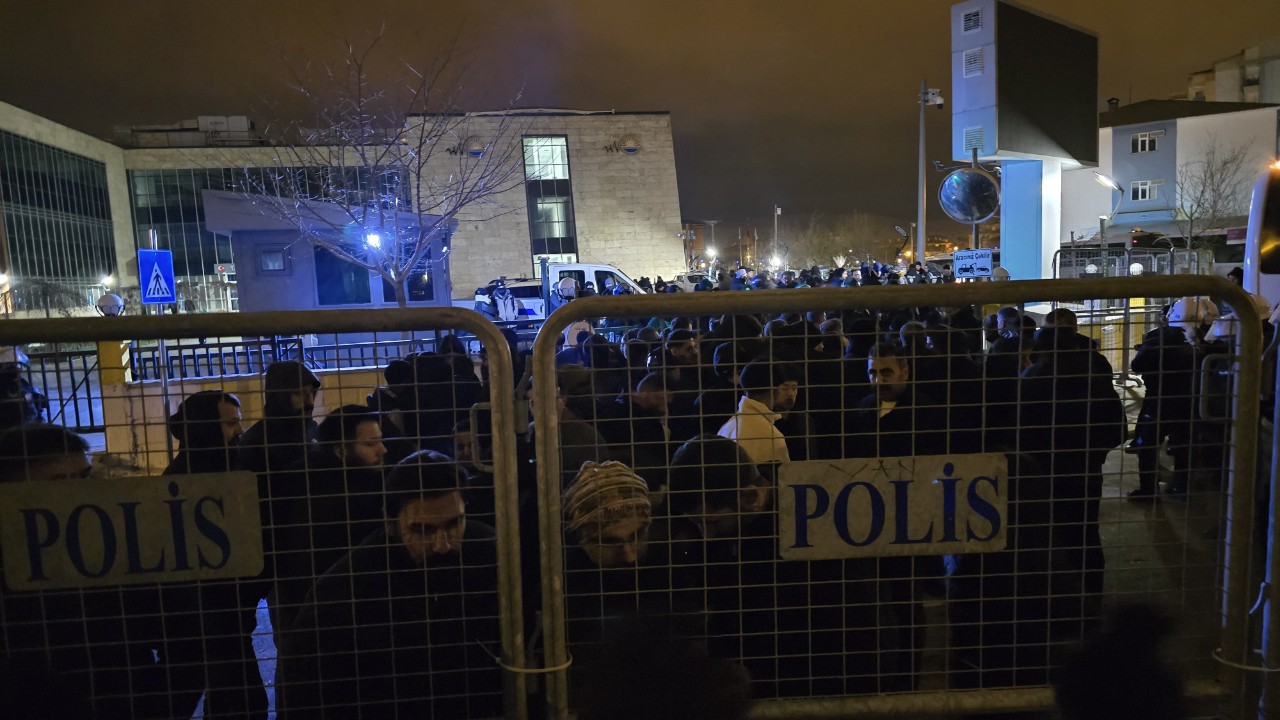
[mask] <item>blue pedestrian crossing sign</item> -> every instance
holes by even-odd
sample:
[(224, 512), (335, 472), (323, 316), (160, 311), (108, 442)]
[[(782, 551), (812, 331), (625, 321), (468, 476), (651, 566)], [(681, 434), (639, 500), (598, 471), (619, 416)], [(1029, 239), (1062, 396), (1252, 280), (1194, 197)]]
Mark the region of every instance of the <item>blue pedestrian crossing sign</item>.
[(138, 254), (138, 265), (143, 304), (169, 304), (177, 301), (172, 252), (168, 250), (151, 250), (139, 249)]

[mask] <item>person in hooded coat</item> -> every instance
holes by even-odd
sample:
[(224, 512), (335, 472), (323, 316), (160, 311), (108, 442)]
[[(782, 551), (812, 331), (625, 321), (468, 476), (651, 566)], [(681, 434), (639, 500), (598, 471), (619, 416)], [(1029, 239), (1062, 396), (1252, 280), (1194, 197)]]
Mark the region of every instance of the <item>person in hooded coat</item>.
[[(200, 583), (172, 583), (161, 586), (163, 601), (164, 653), (170, 666), (171, 693), (178, 698), (195, 691), (188, 703), (192, 706), (204, 689), (206, 712), (218, 716), (244, 713), (254, 716), (266, 715), (265, 691), (258, 673), (251, 638), (253, 617), (240, 607), (257, 604), (255, 596), (266, 592), (265, 585), (242, 598), (235, 581), (208, 581)], [(220, 390), (209, 390), (190, 394), (168, 420), (169, 431), (179, 443), (179, 451), (163, 474), (173, 476), (197, 473), (226, 473), (235, 469), (237, 446), (244, 434), (238, 397)]]
[(1021, 374), (1017, 422), (1019, 451), (1028, 453), (1048, 473), (1052, 510), (1052, 544), (1054, 551), (1069, 559), (1074, 572), (1056, 574), (1050, 589), (1054, 605), (1051, 611), (1058, 625), (1078, 628), (1096, 619), (1103, 586), (1104, 559), (1098, 524), (1098, 513), (1103, 481), (1102, 466), (1109, 451), (1121, 444), (1127, 431), (1124, 409), (1109, 372), (1110, 366), (1099, 352), (1081, 346), (1072, 328), (1047, 328), (1038, 333), (1032, 347), (1033, 364)]
[(300, 465), (313, 440), (317, 425), (312, 418), (316, 395), (321, 385), (316, 375), (299, 361), (278, 361), (269, 365), (265, 373), (263, 418), (245, 432), (238, 447), (238, 468), (258, 473), (277, 472), (291, 469)]
[(197, 473), (228, 472), (233, 468), (236, 447), (244, 433), (239, 400), (235, 395), (219, 390), (208, 390), (195, 393), (188, 397), (168, 420), (168, 429), (179, 444), (179, 451), (162, 474), (169, 475)]

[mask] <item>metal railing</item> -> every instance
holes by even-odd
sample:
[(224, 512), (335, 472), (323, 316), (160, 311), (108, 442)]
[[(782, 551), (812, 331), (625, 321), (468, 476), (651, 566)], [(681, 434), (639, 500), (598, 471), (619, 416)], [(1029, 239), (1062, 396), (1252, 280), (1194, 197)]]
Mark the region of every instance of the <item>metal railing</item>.
[(101, 432), (103, 428), (102, 402), (97, 353), (93, 350), (67, 350), (59, 352), (38, 352), (29, 354), (30, 361), (26, 374), (28, 381), (48, 399), (48, 406), (45, 413), (48, 422), (65, 425), (81, 433)]
[[(389, 339), (410, 338), (425, 331), (467, 332), (482, 343), (491, 361), (488, 368), (488, 417), (492, 430), (487, 441), (492, 447), (492, 458), (487, 465), (492, 471), (492, 508), (487, 514), (496, 529), (496, 570), (481, 566), (481, 573), (491, 573), (486, 581), (496, 585), (493, 592), (494, 622), (499, 628), (494, 647), (477, 648), (465, 633), (458, 635), (457, 647), (471, 658), (478, 653), (489, 670), (502, 678), (501, 711), (505, 717), (515, 720), (527, 717), (527, 699), (523, 620), (524, 616), (517, 509), (515, 427), (510, 390), (514, 385), (511, 358), (506, 341), (492, 324), (470, 310), (428, 308), (384, 311), (374, 314), (357, 311), (285, 312), (280, 313), (177, 315), (158, 317), (124, 317), (105, 322), (100, 319), (71, 319), (47, 321), (15, 320), (0, 324), (0, 344), (19, 346), (40, 343), (55, 349), (33, 357), (33, 367), (66, 363), (66, 355), (57, 349), (60, 344), (116, 344), (132, 342), (136, 345), (181, 338), (213, 338), (205, 347), (218, 350), (245, 347), (238, 341), (218, 342), (219, 337), (259, 336), (264, 337), (298, 337), (301, 332), (333, 336), (358, 332), (385, 336)], [(179, 534), (170, 539), (169, 552), (161, 555), (159, 565), (153, 568), (157, 550), (150, 543), (154, 538), (129, 536), (133, 555), (128, 563), (101, 561), (84, 572), (84, 587), (62, 584), (43, 589), (29, 589), (13, 596), (14, 604), (7, 603), (13, 588), (0, 589), (7, 596), (0, 622), (15, 623), (14, 634), (0, 633), (6, 654), (15, 650), (8, 643), (20, 642), (18, 630), (44, 616), (18, 613), (19, 608), (49, 602), (51, 607), (63, 608), (59, 599), (69, 593), (86, 598), (85, 604), (124, 596), (117, 583), (137, 582), (125, 577), (145, 564), (153, 572), (146, 584), (130, 595), (131, 605), (109, 617), (60, 617), (60, 622), (103, 623), (132, 619), (138, 622), (118, 629), (125, 634), (119, 638), (142, 647), (160, 642), (156, 663), (184, 662), (168, 657), (169, 650), (179, 647), (183, 636), (194, 633), (198, 653), (213, 653), (215, 648), (249, 642), (250, 624), (246, 630), (234, 611), (227, 620), (228, 609), (211, 610), (204, 603), (216, 597), (221, 602), (236, 602), (257, 604), (258, 594), (247, 601), (244, 596), (260, 579), (237, 576), (236, 585), (205, 583), (197, 587), (189, 583), (189, 576), (198, 556), (201, 569), (217, 557), (218, 544), (208, 545), (196, 527), (217, 529), (216, 524), (251, 521), (255, 528), (258, 523), (258, 505), (272, 509), (262, 516), (266, 567), (280, 569), (287, 556), (279, 554), (286, 549), (281, 538), (301, 527), (308, 534), (325, 532), (323, 525), (290, 525), (270, 513), (295, 501), (273, 497), (269, 493), (244, 505), (223, 504), (221, 497), (209, 499), (205, 510), (196, 509), (195, 525), (183, 536)], [(188, 354), (185, 379), (177, 360), (187, 352), (186, 347), (170, 345), (176, 349), (168, 357), (172, 374), (160, 381), (149, 379), (121, 385), (113, 397), (102, 399), (111, 406), (101, 417), (105, 427), (106, 451), (115, 461), (96, 470), (93, 479), (5, 484), (1, 489), (41, 491), (47, 487), (51, 503), (60, 498), (77, 497), (74, 483), (92, 483), (96, 493), (124, 492), (130, 488), (139, 493), (162, 492), (167, 482), (171, 493), (178, 493), (179, 480), (184, 488), (198, 485), (198, 474), (185, 481), (181, 475), (167, 475), (162, 482), (146, 469), (157, 466), (153, 457), (158, 455), (160, 468), (170, 462), (171, 432), (186, 438), (181, 425), (169, 425), (169, 418), (181, 401), (205, 386), (236, 395), (247, 423), (271, 415), (262, 408), (270, 403), (261, 389), (262, 376), (244, 376), (242, 371), (261, 373), (261, 364), (277, 356), (270, 351), (283, 345), (264, 343), (251, 365), (242, 360), (209, 366), (207, 350), (198, 356), (201, 373), (220, 373), (202, 385)], [(337, 406), (362, 401), (366, 391), (377, 390), (381, 379), (364, 370), (343, 369), (318, 371), (328, 412), (332, 413)], [(94, 683), (87, 686), (93, 703), (121, 701), (136, 703), (154, 700), (155, 687), (148, 689), (120, 683)], [(97, 663), (131, 662), (112, 654), (107, 647), (86, 646), (88, 665), (66, 669), (100, 678), (142, 671), (130, 664), (99, 667)], [(277, 594), (267, 595), (267, 605), (273, 616), (267, 628), (273, 627), (277, 642), (291, 637), (279, 611), (292, 609), (286, 604), (277, 609)], [(262, 663), (269, 659), (277, 672), (281, 669), (274, 656), (264, 657), (256, 658), (265, 683), (242, 678), (241, 695), (265, 692), (263, 688), (270, 685), (270, 675)], [(95, 506), (137, 508), (147, 503), (134, 502), (132, 496), (103, 498), (93, 494)], [(206, 669), (212, 679), (215, 665), (203, 666), (197, 654), (193, 667), (172, 666), (167, 672), (174, 673), (167, 682), (177, 682), (178, 676)], [(368, 494), (377, 497), (380, 512), (382, 487), (345, 489), (338, 498), (355, 501)], [(71, 638), (69, 647), (47, 647), (38, 664), (59, 653), (93, 641), (82, 635)], [(192, 459), (185, 472), (216, 472), (208, 457), (204, 460)], [(256, 487), (279, 489), (275, 475), (289, 476), (290, 471), (278, 474), (273, 466)], [(318, 584), (329, 567), (312, 567), (303, 574), (302, 581)], [(424, 683), (423, 668), (394, 665), (406, 678), (417, 672), (415, 683)], [(450, 681), (441, 679), (442, 686), (432, 691), (441, 694), (466, 694), (466, 688), (449, 686)], [(305, 488), (313, 471), (318, 479), (322, 469), (310, 469), (304, 464), (297, 477)], [(307, 503), (328, 502), (319, 490), (300, 493)], [(147, 603), (154, 595), (167, 603), (180, 602), (161, 611)], [(276, 685), (276, 702), (287, 701), (289, 685)], [(148, 522), (146, 507), (129, 516), (135, 524)], [(153, 475), (154, 482), (140, 483), (117, 475)], [(170, 556), (180, 572), (156, 572)], [(52, 412), (54, 422), (72, 418), (74, 414), (71, 410)], [(451, 668), (436, 668), (429, 671), (430, 676), (444, 678)], [(91, 371), (92, 354), (75, 355)], [(381, 611), (394, 611), (394, 598), (384, 599)], [(214, 460), (235, 451), (233, 445), (222, 448)], [(227, 712), (227, 706), (214, 703), (213, 713)], [(269, 639), (273, 631), (260, 626), (259, 631)], [(129, 634), (145, 627), (145, 636), (134, 637)], [(220, 682), (227, 683), (226, 671), (219, 669)], [(40, 633), (20, 635), (26, 639), (43, 637)], [(401, 440), (417, 444), (416, 434)], [(369, 648), (353, 648), (356, 652), (377, 652)], [(0, 523), (6, 525), (14, 521), (5, 515)], [(202, 688), (215, 686), (195, 685), (197, 698)], [(425, 397), (435, 397), (439, 391), (434, 388)], [(266, 623), (265, 613), (259, 613), (259, 623)], [(276, 585), (272, 593), (282, 592), (283, 585)], [(189, 552), (190, 560), (181, 558), (183, 551)], [(222, 421), (216, 417), (212, 421), (217, 428)], [(172, 625), (169, 615), (183, 626)], [(41, 579), (38, 573), (32, 573), (32, 580)], [(301, 601), (302, 595), (294, 594), (294, 601)], [(339, 631), (326, 627), (325, 634)], [(187, 596), (198, 592), (199, 600)], [(211, 488), (220, 488), (217, 478)], [(421, 686), (416, 690), (406, 692), (421, 694)], [(267, 540), (274, 537), (275, 549)], [(479, 378), (474, 378), (474, 385), (479, 388)], [(347, 584), (343, 581), (334, 586), (340, 588)], [(34, 473), (34, 463), (26, 471)], [(105, 591), (90, 586), (106, 586)], [(395, 696), (383, 699), (395, 702)], [(184, 710), (172, 710), (180, 716)], [(306, 448), (292, 447), (295, 452)], [(211, 702), (206, 692), (205, 703)], [(335, 497), (329, 489), (327, 497)]]
[[(1229, 454), (1221, 517), (1193, 518), (1189, 509), (1181, 533), (1207, 522), (1224, 540), (1220, 556), (1215, 548), (1204, 557), (1192, 538), (1173, 545), (1167, 539), (1154, 545), (1154, 554), (1173, 553), (1174, 597), (1199, 597), (1177, 604), (1191, 626), (1188, 661), (1201, 673), (1188, 684), (1190, 696), (1231, 702), (1230, 717), (1242, 719), (1249, 704), (1244, 668), (1254, 665), (1249, 615), (1260, 558), (1252, 554), (1259, 418), (1261, 321), (1255, 310), (1245, 308), (1242, 334), (1236, 339), (1231, 406), (1235, 413), (1225, 438), (1217, 446)], [(1019, 306), (1046, 301), (1069, 303), (1130, 296), (1164, 298), (1198, 295), (1220, 297), (1243, 309), (1250, 305), (1240, 289), (1219, 277), (1133, 277), (1121, 288), (1105, 280), (1067, 280), (748, 293), (706, 293), (575, 300), (551, 315), (536, 342), (533, 359), (533, 395), (541, 399), (569, 393), (555, 362), (557, 336), (574, 321), (596, 317), (708, 317), (753, 315), (767, 317), (817, 310), (877, 310), (995, 304)], [(568, 669), (573, 638), (567, 609), (569, 577), (561, 491), (575, 469), (563, 466), (572, 447), (561, 435), (561, 412), (553, 402), (537, 402), (534, 417), (539, 495), (538, 530), (541, 540), (543, 653), (547, 674), (546, 693), (550, 718), (569, 718), (573, 704)], [(942, 690), (917, 678), (911, 690), (818, 697), (777, 697), (757, 703), (752, 717), (835, 717), (921, 713), (958, 714), (981, 711), (1045, 710), (1052, 705), (1052, 691), (1042, 683), (985, 685), (980, 689), (964, 689), (944, 679)], [(1120, 496), (1109, 494), (1100, 503), (1112, 531), (1138, 523)], [(1126, 492), (1135, 474), (1123, 468), (1131, 456), (1116, 448), (1109, 462), (1120, 463), (1108, 482)], [(1101, 596), (1103, 602), (1119, 602), (1137, 592), (1125, 585)], [(781, 664), (805, 662), (814, 658), (767, 656), (763, 660)], [(1136, 544), (1105, 548), (1122, 556), (1138, 552)], [(1267, 624), (1274, 629), (1280, 610), (1268, 605)], [(636, 426), (642, 414), (634, 410), (621, 421)], [(621, 393), (629, 399), (641, 394), (633, 384)], [(600, 403), (602, 389), (581, 391)], [(623, 441), (637, 458), (639, 440)], [(1215, 633), (1205, 626), (1213, 617), (1221, 620)], [(1211, 514), (1219, 507), (1211, 500), (1206, 504)], [(1150, 592), (1170, 592), (1153, 583)], [(1097, 516), (1086, 525), (1097, 528)], [(677, 572), (675, 565), (658, 570)]]

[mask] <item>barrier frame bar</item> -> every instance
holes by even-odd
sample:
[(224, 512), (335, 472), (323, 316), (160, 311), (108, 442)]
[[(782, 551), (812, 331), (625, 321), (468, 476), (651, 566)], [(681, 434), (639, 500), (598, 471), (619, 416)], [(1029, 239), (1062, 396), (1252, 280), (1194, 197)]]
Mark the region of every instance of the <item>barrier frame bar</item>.
[(522, 589), (517, 503), (514, 408), (511, 390), (514, 386), (510, 349), (498, 327), (473, 310), (462, 308), (408, 308), (377, 311), (338, 310), (200, 314), (35, 320), (7, 320), (0, 323), (0, 346), (15, 346), (34, 342), (51, 343), (122, 341), (143, 337), (169, 337), (270, 336), (280, 334), (281, 327), (306, 327), (310, 332), (324, 334), (359, 332), (389, 333), (455, 329), (469, 331), (479, 338), (489, 352), (494, 453), (495, 515), (499, 569), (499, 614), (504, 672), (504, 709), (507, 720), (523, 720), (528, 717), (524, 641)]
[[(1246, 691), (1243, 669), (1252, 654), (1248, 646), (1250, 552), (1257, 458), (1256, 453), (1260, 415), (1262, 338), (1261, 316), (1248, 293), (1225, 278), (1214, 276), (1154, 276), (1125, 278), (1069, 279), (745, 292), (715, 292), (580, 298), (559, 308), (546, 321), (534, 344), (533, 385), (537, 397), (556, 397), (555, 361), (557, 339), (573, 321), (603, 317), (692, 316), (802, 312), (815, 308), (896, 308), (1076, 301), (1105, 298), (1210, 296), (1227, 300), (1241, 317), (1234, 388), (1236, 410), (1225, 522), (1225, 547), (1221, 641), (1222, 668), (1219, 683), (1194, 683), (1188, 688), (1192, 697), (1228, 697), (1234, 704), (1232, 717), (1243, 717)], [(535, 413), (542, 593), (542, 622), (548, 718), (568, 720), (568, 665), (561, 518), (559, 432), (554, 402), (537, 402)], [(1048, 688), (1013, 688), (992, 690), (959, 690), (884, 696), (773, 700), (756, 704), (751, 717), (835, 718), (857, 713), (900, 714), (919, 712), (953, 714), (983, 710), (1034, 710), (1052, 707), (1052, 691)]]

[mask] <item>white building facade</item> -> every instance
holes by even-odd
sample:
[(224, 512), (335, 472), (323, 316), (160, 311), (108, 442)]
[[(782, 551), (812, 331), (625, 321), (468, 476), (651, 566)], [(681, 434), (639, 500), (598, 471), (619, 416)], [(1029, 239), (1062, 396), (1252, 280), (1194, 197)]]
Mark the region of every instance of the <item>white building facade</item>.
[[(1243, 225), (1252, 183), (1280, 153), (1280, 107), (1257, 104), (1172, 101), (1148, 101), (1102, 113), (1100, 118), (1098, 167), (1063, 172), (1061, 246), (1097, 245), (1104, 232), (1107, 244), (1128, 244), (1136, 236), (1170, 237), (1170, 245), (1181, 246), (1181, 237), (1190, 229), (1193, 235), (1232, 237)], [(1245, 179), (1234, 202), (1240, 214), (1218, 219), (1220, 227), (1189, 225), (1183, 193), (1190, 189), (1181, 187), (1178, 180), (1196, 172), (1214, 151), (1220, 156), (1241, 149), (1240, 172)], [(1106, 186), (1112, 180), (1119, 189)]]

